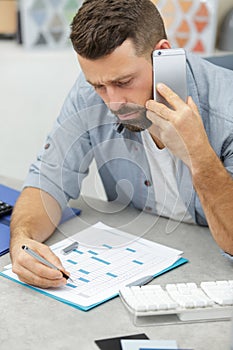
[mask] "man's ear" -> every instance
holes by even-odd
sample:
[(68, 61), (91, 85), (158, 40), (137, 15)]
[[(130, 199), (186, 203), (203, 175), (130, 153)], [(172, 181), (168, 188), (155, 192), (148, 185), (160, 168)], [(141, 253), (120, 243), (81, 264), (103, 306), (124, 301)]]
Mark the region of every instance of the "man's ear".
[(165, 39), (161, 39), (156, 45), (154, 49), (154, 50), (165, 49), (171, 49), (171, 46), (169, 41)]

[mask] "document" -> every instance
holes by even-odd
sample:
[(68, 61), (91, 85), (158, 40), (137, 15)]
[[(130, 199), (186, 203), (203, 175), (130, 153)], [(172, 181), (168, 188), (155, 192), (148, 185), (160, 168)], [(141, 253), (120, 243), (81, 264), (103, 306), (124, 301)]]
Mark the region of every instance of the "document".
[[(69, 282), (63, 287), (55, 289), (45, 289), (30, 287), (42, 293), (75, 307), (84, 310), (88, 310), (107, 300), (117, 296), (120, 289), (125, 286), (149, 275), (156, 276), (184, 263), (188, 261), (181, 257), (182, 251), (177, 250), (122, 231), (108, 226), (100, 222), (50, 247), (59, 258), (66, 270), (70, 272), (73, 282)], [(62, 251), (68, 245), (75, 241), (79, 243), (78, 247), (65, 256)], [(4, 276), (21, 283), (10, 268), (0, 273)]]

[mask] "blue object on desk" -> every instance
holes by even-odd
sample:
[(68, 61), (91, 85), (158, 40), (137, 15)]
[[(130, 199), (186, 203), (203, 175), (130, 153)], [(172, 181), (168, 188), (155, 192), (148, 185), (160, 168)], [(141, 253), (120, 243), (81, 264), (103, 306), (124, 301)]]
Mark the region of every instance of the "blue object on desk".
[[(0, 184), (0, 200), (1, 200), (13, 206), (14, 206), (15, 203), (20, 193), (20, 192), (7, 186)], [(11, 215), (7, 215), (5, 216), (0, 218), (0, 223), (3, 224), (8, 225), (9, 227)]]
[[(7, 215), (5, 216), (0, 218), (0, 256), (7, 253), (9, 250), (10, 233), (10, 229), (9, 227), (10, 223), (11, 215)], [(20, 192), (7, 186), (0, 184), (0, 200), (2, 200), (14, 206), (14, 205), (16, 201), (19, 196)], [(80, 214), (81, 210), (80, 209), (67, 207), (63, 212), (60, 224)]]
[(0, 223), (0, 256), (4, 255), (5, 254), (9, 251), (10, 233), (10, 227)]
[[(88, 306), (85, 306), (78, 304), (72, 302), (67, 299), (64, 299), (58, 296), (49, 293), (49, 290), (43, 290), (41, 289), (24, 283), (19, 280), (15, 279), (4, 274), (4, 272), (0, 272), (0, 277), (2, 274), (2, 276), (14, 281), (17, 283), (21, 284), (44, 295), (46, 295), (54, 299), (64, 303), (73, 307), (80, 310), (87, 311), (119, 295), (118, 293), (104, 299), (99, 302), (96, 303)], [(181, 257), (175, 263), (161, 271), (153, 275), (156, 277), (165, 273), (182, 265), (188, 262), (189, 261), (185, 258)]]

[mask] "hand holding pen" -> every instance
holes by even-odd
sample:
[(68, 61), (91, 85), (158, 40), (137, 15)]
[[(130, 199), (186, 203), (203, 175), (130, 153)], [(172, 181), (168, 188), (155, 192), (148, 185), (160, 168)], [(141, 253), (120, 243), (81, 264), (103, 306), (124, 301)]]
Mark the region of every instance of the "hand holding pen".
[[(66, 271), (62, 265), (60, 259), (52, 252), (50, 248), (43, 244), (29, 239), (24, 239), (26, 240), (19, 245), (20, 250), (17, 255), (17, 259), (12, 260), (13, 267), (13, 271), (17, 274), (21, 281), (26, 283), (32, 285), (43, 288), (48, 288), (53, 287), (55, 288), (63, 286), (66, 284), (69, 277), (69, 272)], [(28, 246), (30, 246), (29, 250), (25, 248), (27, 247), (22, 245), (23, 243)]]
[(50, 262), (39, 255), (34, 251), (28, 247), (24, 245), (23, 244), (22, 249), (25, 251), (31, 256), (35, 258), (36, 260), (49, 267), (55, 270), (57, 270), (61, 272), (63, 276), (66, 280), (70, 279), (72, 281), (68, 274), (67, 274), (63, 271)]

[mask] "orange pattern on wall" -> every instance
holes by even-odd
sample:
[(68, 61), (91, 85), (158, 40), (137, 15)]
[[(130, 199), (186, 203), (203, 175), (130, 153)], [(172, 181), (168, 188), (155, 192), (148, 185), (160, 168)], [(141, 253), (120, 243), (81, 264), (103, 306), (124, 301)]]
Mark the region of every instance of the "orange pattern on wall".
[(179, 27), (177, 28), (175, 36), (176, 41), (179, 47), (185, 47), (188, 42), (190, 39), (190, 27), (186, 19), (184, 19), (181, 23)]
[(165, 26), (167, 30), (173, 25), (175, 18), (174, 14), (176, 10), (173, 0), (169, 0), (171, 1), (167, 1), (163, 7), (161, 8), (161, 12), (166, 14), (165, 19), (164, 17)]
[(179, 4), (183, 12), (185, 13), (189, 12), (191, 8), (193, 5), (193, 1), (191, 0), (179, 0)]
[(165, 26), (169, 40), (173, 47), (183, 47), (188, 50), (206, 54), (210, 54), (214, 51), (216, 32), (216, 28), (218, 0), (152, 0), (159, 10), (164, 20)]
[(206, 6), (206, 4), (202, 3), (199, 8), (195, 15), (194, 19), (194, 23), (198, 32), (201, 32), (208, 26), (209, 22), (209, 12)]

